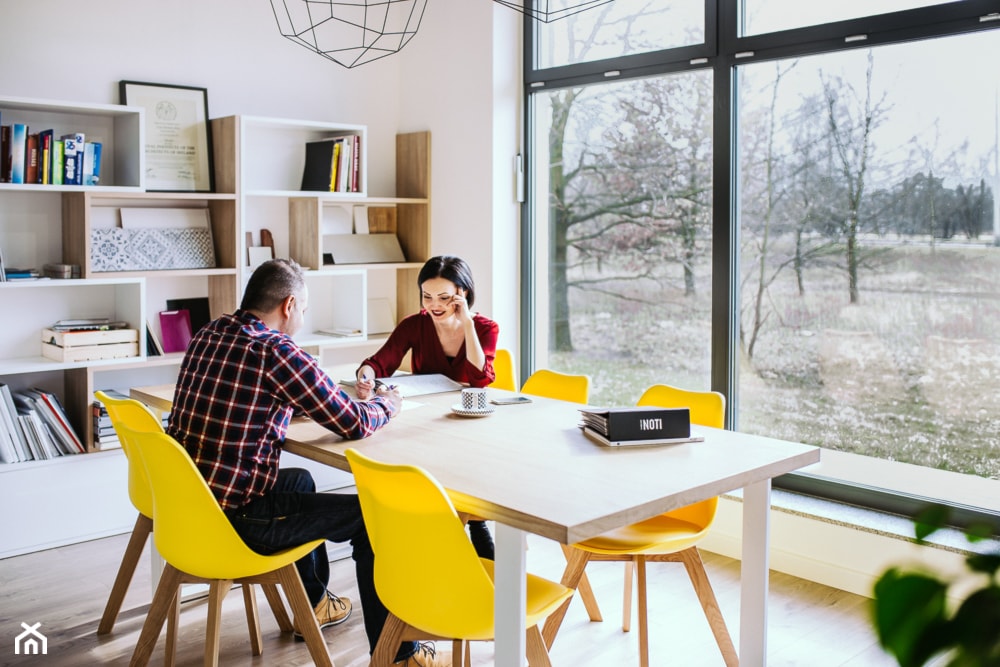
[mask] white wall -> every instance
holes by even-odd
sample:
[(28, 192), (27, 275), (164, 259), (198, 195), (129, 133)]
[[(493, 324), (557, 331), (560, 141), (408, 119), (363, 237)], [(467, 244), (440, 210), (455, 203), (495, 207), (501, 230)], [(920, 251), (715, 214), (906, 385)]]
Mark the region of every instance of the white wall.
[(406, 57), (400, 59), (400, 130), (407, 131), (425, 127), (432, 131), (432, 253), (461, 255), (472, 266), (477, 289), (476, 309), (500, 323), (500, 346), (515, 347), (518, 337), (517, 249), (519, 210), (513, 194), (512, 158), (520, 151), (520, 14), (498, 4), (486, 1), (438, 2), (430, 0), (418, 35), (406, 48)]

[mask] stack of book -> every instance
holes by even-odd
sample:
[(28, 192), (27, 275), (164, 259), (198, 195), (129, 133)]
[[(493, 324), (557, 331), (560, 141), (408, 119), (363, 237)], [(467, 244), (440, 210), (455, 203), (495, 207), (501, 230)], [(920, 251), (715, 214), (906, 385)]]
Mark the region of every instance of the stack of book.
[[(121, 447), (120, 440), (113, 426), (106, 408), (99, 400), (95, 400), (92, 405), (92, 421), (95, 447), (102, 451)], [(103, 389), (104, 394), (117, 398), (128, 398), (125, 394), (113, 389)], [(169, 415), (163, 415), (161, 424), (166, 427)]]
[(599, 444), (606, 446), (627, 446), (671, 444), (702, 441), (703, 437), (691, 435), (690, 410), (686, 408), (667, 408), (648, 406), (641, 407), (611, 408), (580, 408), (582, 421), (580, 426), (586, 436)]
[(45, 460), (65, 455), (70, 455), (84, 452), (85, 448), (69, 422), (64, 410), (55, 394), (37, 388), (13, 392), (4, 384), (0, 384), (0, 460), (4, 463), (14, 463), (33, 460)]

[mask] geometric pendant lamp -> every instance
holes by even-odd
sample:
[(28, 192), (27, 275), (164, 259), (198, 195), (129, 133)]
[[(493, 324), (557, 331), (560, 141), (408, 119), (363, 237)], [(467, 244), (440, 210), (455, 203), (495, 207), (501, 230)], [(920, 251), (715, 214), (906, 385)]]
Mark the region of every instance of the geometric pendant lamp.
[(362, 65), (395, 53), (402, 49), (416, 33), (428, 0), (271, 0), (272, 7), (281, 35), (347, 68)]
[(494, 0), (498, 3), (520, 12), (542, 22), (546, 23), (572, 15), (603, 4), (609, 3), (614, 0)]

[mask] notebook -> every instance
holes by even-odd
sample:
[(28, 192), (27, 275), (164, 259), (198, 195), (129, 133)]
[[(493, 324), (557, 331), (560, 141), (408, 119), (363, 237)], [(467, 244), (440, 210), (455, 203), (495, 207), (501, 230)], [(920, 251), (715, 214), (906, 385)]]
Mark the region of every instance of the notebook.
[(645, 446), (677, 444), (699, 442), (705, 441), (703, 436), (692, 435), (688, 437), (670, 438), (640, 439), (620, 440), (614, 441), (609, 439), (587, 426), (581, 426), (584, 435), (596, 443), (603, 446), (616, 447)]

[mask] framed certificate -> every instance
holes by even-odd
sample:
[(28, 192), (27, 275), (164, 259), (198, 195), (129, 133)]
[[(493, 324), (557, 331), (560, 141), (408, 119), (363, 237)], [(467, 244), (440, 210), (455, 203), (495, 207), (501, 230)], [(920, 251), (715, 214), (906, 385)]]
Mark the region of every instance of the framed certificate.
[(119, 81), (120, 104), (143, 107), (145, 111), (145, 153), (146, 189), (150, 191), (173, 192), (214, 192), (214, 179), (210, 127), (208, 116), (207, 89), (194, 87), (129, 81)]

